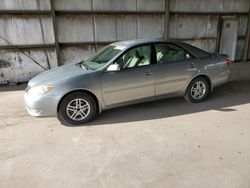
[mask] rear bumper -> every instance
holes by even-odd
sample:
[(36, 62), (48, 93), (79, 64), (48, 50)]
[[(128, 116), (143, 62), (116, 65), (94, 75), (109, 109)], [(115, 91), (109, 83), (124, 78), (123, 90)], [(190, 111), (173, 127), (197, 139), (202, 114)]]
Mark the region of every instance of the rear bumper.
[(230, 70), (228, 68), (228, 70), (221, 72), (220, 73), (218, 77), (215, 77), (217, 78), (213, 80), (213, 85), (214, 87), (227, 83), (229, 81), (231, 74)]
[(31, 116), (42, 117), (52, 117), (57, 116), (57, 107), (59, 99), (59, 97), (55, 96), (44, 95), (36, 96), (31, 95), (26, 92), (25, 91), (24, 98), (25, 102), (27, 111)]
[(231, 72), (229, 68), (228, 70), (227, 70), (223, 72), (221, 72), (221, 75), (224, 81), (224, 82), (228, 82), (231, 76)]

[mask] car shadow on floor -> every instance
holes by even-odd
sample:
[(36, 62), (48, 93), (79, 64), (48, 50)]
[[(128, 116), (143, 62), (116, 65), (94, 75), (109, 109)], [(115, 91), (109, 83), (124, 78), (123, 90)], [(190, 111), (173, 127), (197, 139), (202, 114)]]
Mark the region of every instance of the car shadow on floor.
[(190, 103), (184, 100), (184, 98), (176, 98), (168, 99), (157, 101), (138, 104), (114, 109), (105, 111), (96, 118), (96, 119), (86, 125), (100, 125), (121, 123), (142, 121), (149, 120), (159, 119), (189, 114), (211, 110), (220, 111), (227, 113), (228, 112), (236, 111), (233, 106), (250, 103), (250, 81), (239, 81), (237, 82), (231, 82), (216, 88), (215, 88), (214, 92), (210, 95), (208, 99), (201, 103), (196, 104)]
[(4, 92), (15, 91), (23, 91), (25, 90), (27, 86), (27, 82), (22, 82), (24, 83), (20, 83), (11, 85), (6, 84), (4, 85), (0, 85), (0, 92)]

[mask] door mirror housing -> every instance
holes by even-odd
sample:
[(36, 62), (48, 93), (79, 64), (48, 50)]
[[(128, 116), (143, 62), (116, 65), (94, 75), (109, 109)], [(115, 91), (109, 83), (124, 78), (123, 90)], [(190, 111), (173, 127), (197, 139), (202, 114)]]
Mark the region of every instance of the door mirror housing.
[(120, 71), (120, 65), (115, 63), (116, 64), (112, 64), (105, 70), (108, 72), (113, 72)]

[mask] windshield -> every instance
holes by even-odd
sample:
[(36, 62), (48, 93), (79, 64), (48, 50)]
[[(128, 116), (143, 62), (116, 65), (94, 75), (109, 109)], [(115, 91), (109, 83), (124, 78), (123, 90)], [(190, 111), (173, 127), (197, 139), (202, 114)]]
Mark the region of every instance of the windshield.
[(95, 70), (102, 68), (102, 67), (118, 54), (121, 50), (116, 46), (108, 46), (102, 49), (98, 52), (97, 53), (90, 57), (85, 61), (81, 63), (82, 65), (88, 69)]

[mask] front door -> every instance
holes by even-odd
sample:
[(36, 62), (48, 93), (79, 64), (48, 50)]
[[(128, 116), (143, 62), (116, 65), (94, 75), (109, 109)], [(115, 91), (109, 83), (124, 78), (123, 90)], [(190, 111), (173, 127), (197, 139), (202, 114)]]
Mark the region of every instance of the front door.
[(145, 45), (143, 46), (136, 47), (129, 50), (122, 55), (113, 63), (119, 64), (121, 70), (117, 71), (105, 71), (102, 76), (101, 80), (103, 98), (106, 107), (122, 103), (129, 102), (141, 99), (152, 97), (154, 96), (154, 72), (153, 67), (154, 67), (151, 63), (151, 45)]

